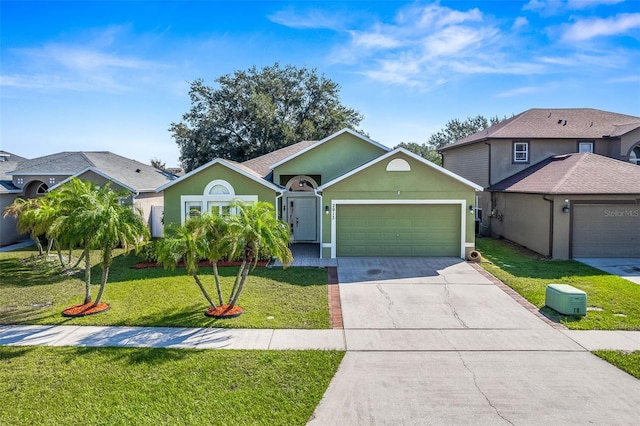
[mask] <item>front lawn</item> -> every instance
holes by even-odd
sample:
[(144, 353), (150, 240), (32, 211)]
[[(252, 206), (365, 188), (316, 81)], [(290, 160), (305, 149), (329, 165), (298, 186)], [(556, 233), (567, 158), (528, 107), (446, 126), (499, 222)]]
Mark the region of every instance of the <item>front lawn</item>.
[[(83, 274), (67, 275), (61, 270), (55, 256), (47, 261), (36, 256), (36, 252), (27, 250), (0, 254), (0, 324), (44, 324), (199, 327), (329, 329), (326, 270), (317, 268), (257, 268), (251, 272), (239, 301), (246, 313), (235, 319), (217, 320), (204, 316), (207, 304), (193, 279), (181, 268), (169, 272), (161, 268), (131, 269), (141, 259), (132, 255), (115, 257), (103, 299), (112, 306), (107, 312), (80, 318), (64, 318), (60, 311), (69, 306), (82, 303), (84, 295)], [(224, 293), (228, 295), (238, 267), (225, 267), (220, 269)], [(215, 295), (211, 268), (201, 268), (199, 272), (211, 295)], [(96, 296), (100, 278), (100, 268), (93, 266), (92, 271), (92, 295)]]
[(620, 369), (632, 375), (638, 379), (640, 379), (640, 351), (628, 353), (622, 351), (602, 350), (594, 351), (594, 354), (614, 365)]
[(0, 424), (9, 425), (28, 424), (51, 425), (101, 424), (106, 425), (214, 424), (221, 425), (251, 424), (262, 425), (304, 425), (322, 397), (344, 354), (336, 351), (251, 351), (127, 348), (102, 348), (0, 347)]
[[(483, 258), (482, 267), (519, 293), (549, 316), (557, 319), (570, 329), (635, 330), (640, 330), (640, 286), (629, 281), (575, 261), (550, 260), (507, 241), (487, 238), (478, 238), (475, 243)], [(568, 284), (587, 292), (588, 314), (584, 317), (574, 317), (562, 315), (544, 306), (546, 286), (552, 283)]]

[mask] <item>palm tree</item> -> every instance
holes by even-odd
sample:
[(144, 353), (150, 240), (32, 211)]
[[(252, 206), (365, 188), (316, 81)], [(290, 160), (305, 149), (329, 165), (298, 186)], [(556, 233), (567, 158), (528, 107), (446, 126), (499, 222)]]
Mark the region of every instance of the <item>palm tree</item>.
[(228, 227), (225, 239), (229, 245), (230, 257), (242, 259), (242, 263), (235, 280), (228, 304), (230, 309), (235, 306), (239, 297), (243, 290), (250, 268), (256, 264), (260, 257), (273, 257), (281, 261), (286, 268), (292, 261), (293, 257), (289, 248), (290, 234), (288, 225), (284, 222), (277, 219), (273, 204), (261, 201), (251, 204), (234, 203), (233, 207), (237, 210), (237, 214), (226, 217)]
[(82, 248), (85, 261), (85, 304), (91, 303), (90, 282), (90, 249), (98, 249), (101, 253), (100, 262), (102, 274), (99, 292), (92, 306), (96, 306), (100, 303), (108, 278), (109, 271), (113, 258), (113, 250), (120, 245), (126, 252), (143, 244), (149, 237), (148, 228), (138, 211), (122, 202), (131, 195), (125, 191), (113, 191), (109, 184), (99, 187), (93, 183), (74, 178), (59, 188), (57, 204), (58, 212), (56, 219), (52, 227), (54, 235), (61, 239), (61, 244), (71, 247), (78, 246)]
[[(179, 226), (174, 224), (167, 226), (165, 238), (159, 241), (156, 250), (157, 260), (167, 269), (173, 270), (183, 260), (188, 275), (192, 276), (206, 300), (212, 308), (216, 308), (216, 305), (206, 290), (198, 274), (198, 264), (203, 255), (209, 251), (209, 242), (206, 235), (205, 224), (207, 219), (200, 216), (195, 216), (187, 220), (184, 224)], [(218, 286), (218, 291), (221, 299), (221, 294)]]
[(29, 233), (31, 238), (37, 247), (41, 256), (43, 253), (43, 248), (39, 238), (39, 236), (44, 233), (38, 219), (36, 212), (41, 207), (42, 198), (34, 198), (30, 199), (16, 198), (12, 204), (4, 208), (3, 211), (2, 217), (5, 218), (9, 216), (17, 219), (17, 230), (22, 234)]

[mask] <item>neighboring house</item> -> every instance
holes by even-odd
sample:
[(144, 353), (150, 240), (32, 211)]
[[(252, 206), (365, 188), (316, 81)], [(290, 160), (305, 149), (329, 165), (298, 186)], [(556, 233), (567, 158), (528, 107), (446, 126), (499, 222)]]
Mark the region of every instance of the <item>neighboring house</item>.
[[(132, 195), (129, 201), (141, 210), (145, 219), (150, 226), (153, 234), (162, 235), (161, 213), (163, 197), (154, 190), (160, 186), (176, 178), (173, 174), (161, 171), (150, 166), (109, 152), (62, 152), (32, 159), (17, 158), (13, 162), (10, 153), (7, 162), (0, 162), (0, 173), (4, 173), (0, 185), (0, 203), (3, 208), (11, 203), (16, 197), (31, 198), (41, 196), (74, 177), (94, 182), (100, 185), (110, 182), (113, 189), (130, 191)], [(0, 245), (6, 245), (16, 241), (20, 237), (15, 229), (15, 220), (11, 218), (4, 218), (1, 226)], [(3, 164), (12, 164), (6, 167), (7, 171), (3, 171)]]
[(13, 184), (11, 173), (13, 172), (20, 162), (26, 160), (25, 158), (5, 151), (0, 151), (0, 246), (15, 242), (20, 236), (16, 228), (16, 219), (9, 217), (2, 219), (1, 217), (3, 209), (12, 204), (15, 199), (22, 193), (22, 190)]
[(480, 232), (486, 235), (504, 237), (544, 255), (562, 259), (582, 257), (640, 257), (640, 166), (640, 117), (631, 116), (591, 109), (531, 109), (468, 137), (442, 148), (443, 167), (483, 187), (485, 191), (479, 197)]
[(216, 159), (157, 189), (164, 194), (164, 224), (182, 223), (195, 211), (227, 212), (234, 199), (249, 203), (260, 200), (272, 203), (276, 208), (278, 216), (290, 225), (293, 243), (318, 243), (320, 257), (329, 258), (352, 256), (445, 256), (466, 257), (475, 245), (473, 208), (479, 186), (401, 148), (393, 150), (346, 128), (320, 141), (304, 141), (240, 164), (232, 161)]

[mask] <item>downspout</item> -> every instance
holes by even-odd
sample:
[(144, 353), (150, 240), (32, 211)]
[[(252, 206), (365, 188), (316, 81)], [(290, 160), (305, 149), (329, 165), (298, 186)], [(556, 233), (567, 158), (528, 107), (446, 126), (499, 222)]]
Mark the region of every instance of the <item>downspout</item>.
[(546, 194), (542, 196), (543, 200), (549, 202), (549, 218), (550, 222), (549, 237), (549, 245), (548, 249), (550, 258), (553, 258), (553, 244), (554, 222), (554, 199), (548, 199)]
[[(488, 184), (486, 190), (492, 185), (491, 179), (492, 163), (492, 154), (491, 143), (487, 141), (484, 141), (484, 144), (488, 146)], [(493, 235), (492, 226), (493, 216), (491, 213), (495, 209), (493, 204), (494, 200), (492, 192), (490, 194), (490, 202), (488, 220), (489, 225), (488, 230), (488, 235), (491, 236)]]
[(324, 213), (324, 209), (322, 193), (315, 190), (316, 196), (319, 197), (319, 204), (320, 202), (319, 209), (319, 228), (318, 232), (319, 232), (318, 238), (319, 244), (319, 258), (322, 259), (323, 257), (323, 227)]

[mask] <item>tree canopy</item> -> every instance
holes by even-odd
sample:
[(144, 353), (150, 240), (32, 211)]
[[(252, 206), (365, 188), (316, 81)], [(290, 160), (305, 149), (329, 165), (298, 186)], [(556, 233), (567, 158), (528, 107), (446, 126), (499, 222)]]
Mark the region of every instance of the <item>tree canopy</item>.
[(506, 118), (492, 117), (488, 119), (483, 116), (479, 115), (475, 117), (469, 117), (463, 121), (456, 119), (451, 120), (439, 131), (433, 134), (428, 138), (427, 142), (421, 145), (415, 142), (398, 144), (398, 147), (402, 147), (437, 164), (441, 164), (441, 158), (437, 151), (441, 148), (489, 127), (500, 122)]
[(317, 73), (316, 69), (298, 68), (292, 65), (281, 66), (277, 63), (260, 69), (255, 67), (216, 78), (217, 87), (207, 86), (201, 78), (192, 82), (190, 89), (191, 109), (183, 115), (181, 123), (171, 123), (170, 130), (180, 150), (180, 160), (186, 173), (216, 158), (221, 158), (242, 162), (303, 140), (319, 140), (343, 128), (355, 129), (364, 118), (359, 112), (343, 105), (339, 98), (340, 85)]

